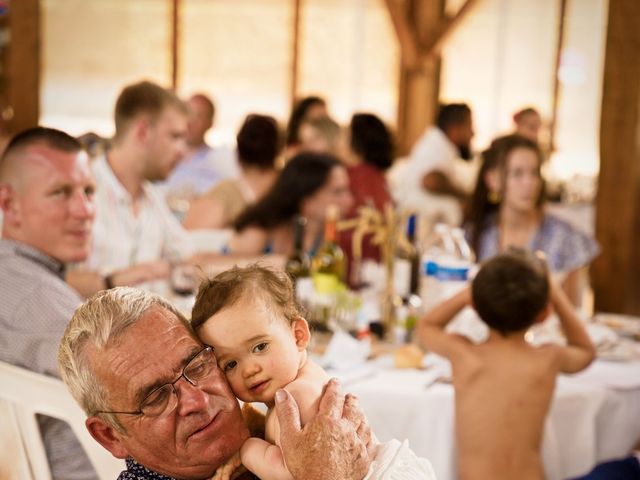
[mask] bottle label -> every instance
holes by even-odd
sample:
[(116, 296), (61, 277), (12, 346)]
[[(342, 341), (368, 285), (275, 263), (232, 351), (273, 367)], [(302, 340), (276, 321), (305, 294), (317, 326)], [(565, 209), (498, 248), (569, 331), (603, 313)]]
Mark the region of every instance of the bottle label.
[(411, 282), (411, 262), (406, 259), (396, 257), (394, 260), (393, 277), (393, 282), (395, 293), (402, 298), (406, 297), (410, 294)]
[(334, 294), (344, 290), (344, 286), (340, 280), (338, 279), (336, 275), (317, 272), (313, 277), (313, 282), (316, 292), (320, 294)]
[(425, 262), (423, 266), (424, 274), (435, 278), (440, 281), (465, 281), (468, 279), (469, 269), (469, 264), (455, 265), (441, 265), (432, 260), (430, 260)]

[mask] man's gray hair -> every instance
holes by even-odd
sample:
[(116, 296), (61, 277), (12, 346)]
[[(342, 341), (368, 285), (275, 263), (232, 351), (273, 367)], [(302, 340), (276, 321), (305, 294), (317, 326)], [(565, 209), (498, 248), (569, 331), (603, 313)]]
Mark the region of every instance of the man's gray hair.
[[(171, 312), (191, 331), (189, 323), (183, 314), (167, 301), (158, 295), (130, 287), (118, 287), (99, 292), (88, 299), (76, 310), (63, 335), (58, 353), (58, 366), (62, 379), (73, 396), (88, 416), (94, 415), (99, 411), (110, 410), (108, 393), (92, 369), (90, 358), (92, 352), (106, 349), (149, 311), (154, 308), (163, 308)], [(116, 429), (123, 432), (123, 427), (114, 415), (103, 413), (103, 418)]]

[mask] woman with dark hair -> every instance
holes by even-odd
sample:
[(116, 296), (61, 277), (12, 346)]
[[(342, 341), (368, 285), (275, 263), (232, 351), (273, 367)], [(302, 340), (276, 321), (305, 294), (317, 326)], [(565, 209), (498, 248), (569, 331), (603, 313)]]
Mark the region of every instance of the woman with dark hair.
[(185, 228), (192, 229), (208, 228), (213, 229), (227, 228), (231, 226), (236, 217), (248, 206), (263, 196), (273, 184), (278, 174), (275, 164), (276, 159), (281, 147), (280, 135), (276, 120), (270, 116), (254, 114), (247, 116), (237, 135), (237, 145), (238, 159), (242, 174), (236, 178), (221, 181), (204, 195), (192, 203), (191, 207), (183, 223)]
[[(385, 172), (393, 164), (394, 146), (393, 137), (389, 129), (377, 116), (367, 113), (357, 113), (352, 116), (349, 128), (349, 144), (350, 150), (347, 161), (349, 178), (351, 191), (354, 197), (354, 204), (347, 216), (352, 217), (356, 215), (359, 207), (364, 206), (371, 206), (383, 213), (386, 205), (392, 205), (393, 202), (385, 176)], [(370, 244), (369, 238), (365, 237), (362, 249), (363, 258), (370, 258), (378, 261), (380, 257), (379, 248)], [(344, 234), (343, 239), (343, 248), (349, 257), (351, 251), (350, 234)]]
[(323, 98), (316, 96), (308, 96), (298, 101), (295, 105), (293, 109), (287, 126), (285, 144), (287, 149), (291, 154), (295, 154), (300, 144), (300, 126), (306, 120), (313, 118), (318, 118), (328, 116), (326, 102)]
[(466, 227), (471, 246), (480, 262), (511, 246), (544, 252), (551, 271), (561, 277), (563, 287), (576, 306), (580, 305), (582, 287), (586, 278), (586, 268), (598, 252), (599, 248), (594, 240), (568, 223), (545, 211), (544, 206), (544, 183), (541, 173), (543, 156), (536, 142), (518, 135), (510, 135), (494, 140), (490, 148), (483, 153), (483, 160), (470, 206), (466, 216)]
[(333, 156), (313, 153), (301, 153), (292, 158), (286, 165), (270, 190), (261, 200), (250, 206), (235, 220), (234, 227), (236, 232), (228, 247), (230, 253), (254, 255), (264, 253), (289, 254), (294, 248), (293, 221), (297, 214), (307, 218), (304, 242), (304, 249), (312, 254), (321, 243), (323, 238), (323, 227), (326, 210), (329, 205), (336, 205), (342, 214), (349, 210), (353, 202), (349, 187), (348, 175), (343, 164)]

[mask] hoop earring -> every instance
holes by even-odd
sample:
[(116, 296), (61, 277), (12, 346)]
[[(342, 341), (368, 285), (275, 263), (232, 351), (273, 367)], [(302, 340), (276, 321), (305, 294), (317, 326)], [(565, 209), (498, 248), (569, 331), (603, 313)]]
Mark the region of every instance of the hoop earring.
[(500, 203), (501, 199), (501, 195), (499, 191), (489, 190), (487, 194), (487, 201), (492, 204), (496, 204)]

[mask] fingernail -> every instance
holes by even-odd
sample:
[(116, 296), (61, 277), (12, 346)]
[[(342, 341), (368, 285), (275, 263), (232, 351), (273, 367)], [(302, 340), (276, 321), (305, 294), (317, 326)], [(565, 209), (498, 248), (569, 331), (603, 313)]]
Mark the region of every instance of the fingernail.
[(286, 398), (286, 393), (283, 391), (285, 390), (279, 389), (281, 390), (277, 390), (275, 394), (275, 398), (276, 402), (280, 403), (284, 402)]

